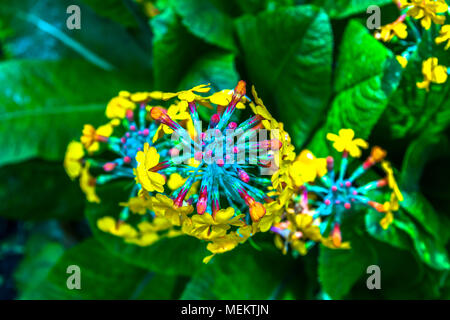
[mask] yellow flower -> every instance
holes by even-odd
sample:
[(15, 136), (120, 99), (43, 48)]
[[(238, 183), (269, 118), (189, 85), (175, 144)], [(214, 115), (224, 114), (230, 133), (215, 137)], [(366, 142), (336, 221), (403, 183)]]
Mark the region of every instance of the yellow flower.
[(396, 58), (399, 63), (402, 67), (402, 68), (406, 68), (407, 64), (408, 64), (408, 60), (404, 57), (400, 55), (397, 55)]
[(330, 248), (331, 249), (351, 249), (350, 242), (345, 242), (341, 243), (338, 245), (333, 241), (332, 237), (327, 237), (329, 238), (322, 238), (322, 244), (326, 247)]
[[(180, 101), (179, 103), (171, 105), (167, 110), (167, 114), (172, 120), (177, 121), (177, 120), (181, 121), (188, 120), (190, 119), (190, 115), (188, 111), (187, 112), (188, 103), (185, 101)], [(153, 142), (154, 142), (161, 136), (162, 136), (161, 132), (164, 132), (164, 134), (169, 134), (174, 133), (172, 129), (166, 125), (162, 124), (160, 124), (153, 138)]]
[(108, 104), (106, 108), (106, 115), (109, 119), (118, 118), (122, 119), (125, 118), (127, 110), (134, 110), (136, 106), (135, 104), (126, 97), (124, 97), (125, 93), (121, 92), (123, 94), (116, 97), (114, 97)]
[(431, 26), (432, 21), (437, 24), (443, 24), (445, 21), (445, 15), (436, 15), (439, 13), (443, 13), (448, 10), (448, 6), (444, 0), (411, 0), (409, 1), (402, 1), (402, 5), (401, 9), (408, 8), (407, 15), (419, 20), (421, 19), (421, 24), (427, 31)]
[(138, 92), (130, 95), (130, 100), (137, 103), (144, 103), (148, 101), (149, 99), (149, 94), (146, 92)]
[(144, 151), (139, 151), (136, 156), (136, 161), (139, 162), (135, 172), (137, 181), (145, 190), (152, 192), (152, 191), (163, 192), (164, 190), (165, 179), (162, 175), (156, 172), (151, 171), (159, 162), (160, 157), (155, 148), (154, 147), (150, 147), (148, 143), (145, 143), (144, 147)]
[(97, 226), (101, 231), (109, 233), (126, 239), (135, 238), (139, 233), (130, 225), (126, 223), (122, 222), (116, 222), (114, 218), (109, 216), (105, 216), (97, 221)]
[(339, 132), (339, 136), (335, 134), (329, 133), (327, 135), (327, 140), (334, 141), (333, 146), (338, 152), (348, 151), (351, 156), (356, 158), (361, 156), (361, 152), (360, 148), (368, 148), (368, 143), (362, 139), (358, 138), (353, 140), (355, 134), (352, 129), (341, 129)]
[(189, 90), (182, 91), (175, 93), (162, 93), (161, 95), (161, 99), (164, 100), (168, 100), (176, 96), (179, 98), (177, 99), (183, 100), (187, 102), (191, 102), (198, 99), (204, 99), (204, 98), (200, 96), (195, 94), (196, 93), (204, 93), (209, 92), (211, 88), (210, 89), (209, 84), (205, 85), (200, 85), (193, 88)]
[(131, 212), (142, 215), (146, 213), (147, 209), (152, 210), (151, 203), (151, 201), (143, 197), (131, 197), (127, 202), (123, 202), (119, 203), (119, 205), (127, 207), (131, 210)]
[(73, 141), (69, 143), (66, 151), (64, 161), (64, 167), (69, 177), (73, 180), (78, 177), (81, 173), (82, 169), (82, 160), (85, 154), (83, 146), (80, 142)]
[(205, 264), (207, 263), (217, 254), (223, 253), (232, 250), (240, 243), (246, 240), (246, 238), (241, 237), (234, 232), (232, 232), (222, 237), (214, 239), (213, 242), (212, 242), (207, 245), (207, 249), (214, 254), (209, 256), (208, 256), (203, 259), (203, 261)]
[[(231, 90), (224, 90), (217, 92), (206, 98), (210, 100), (210, 102), (220, 106), (227, 106), (231, 102), (233, 93), (235, 91)], [(241, 101), (237, 103), (236, 108), (239, 109), (245, 109), (245, 104)]]
[(154, 243), (160, 239), (160, 237), (157, 233), (151, 232), (153, 233), (146, 233), (142, 234), (135, 238), (127, 238), (125, 241), (125, 242), (138, 245), (143, 247), (148, 246)]
[(90, 124), (85, 124), (83, 129), (81, 138), (80, 140), (89, 153), (91, 153), (99, 150), (100, 146), (99, 142), (106, 142), (108, 137), (110, 137), (113, 132), (113, 125), (110, 123), (103, 125), (96, 129)]
[(438, 45), (447, 41), (447, 45), (445, 46), (445, 50), (448, 50), (450, 47), (450, 25), (445, 25), (441, 27), (440, 34), (435, 40), (436, 44), (438, 44)]
[(297, 230), (301, 231), (304, 237), (308, 239), (310, 239), (314, 241), (318, 241), (322, 238), (321, 235), (319, 226), (315, 225), (314, 221), (312, 216), (308, 214), (297, 214), (295, 217), (296, 230)]
[(100, 203), (100, 200), (95, 191), (96, 183), (96, 179), (89, 174), (89, 169), (90, 165), (87, 161), (86, 164), (84, 168), (83, 167), (81, 171), (80, 182), (80, 186), (82, 190), (85, 194), (88, 201), (91, 202)]
[(297, 158), (293, 163), (290, 168), (290, 174), (293, 179), (296, 186), (300, 186), (307, 182), (313, 182), (318, 176), (320, 177), (327, 173), (326, 164), (326, 158), (317, 158), (308, 150), (303, 150)]
[(153, 210), (158, 217), (164, 217), (169, 220), (172, 224), (177, 226), (181, 226), (183, 221), (186, 219), (188, 214), (192, 213), (194, 207), (190, 206), (184, 206), (178, 207), (174, 205), (174, 201), (166, 196), (162, 194), (156, 194), (156, 196), (151, 198)]
[(424, 82), (417, 82), (417, 88), (429, 90), (430, 83), (434, 83), (441, 84), (446, 82), (448, 76), (446, 67), (438, 64), (438, 58), (434, 58), (432, 57), (423, 62), (422, 68), (422, 72), (424, 76)]
[(388, 186), (392, 189), (396, 197), (400, 203), (404, 199), (395, 179), (393, 170), (391, 164), (387, 161), (383, 161), (381, 164), (383, 169), (387, 175)]
[(255, 101), (250, 103), (250, 107), (253, 113), (262, 117), (263, 118), (262, 123), (265, 129), (276, 129), (280, 128), (278, 123), (272, 116), (265, 106), (262, 100), (258, 96), (254, 86), (252, 86), (252, 93)]
[(214, 219), (209, 213), (205, 213), (201, 215), (197, 214), (183, 224), (183, 231), (200, 239), (209, 240), (225, 236), (228, 230), (233, 226), (243, 226), (245, 223), (241, 220), (245, 215), (234, 216), (234, 210), (231, 206), (230, 208), (220, 210), (216, 213)]
[(397, 211), (399, 208), (398, 199), (395, 193), (392, 193), (391, 196), (390, 201), (384, 203), (383, 208), (385, 213), (385, 217), (380, 220), (380, 224), (383, 229), (386, 230), (394, 220), (393, 211)]
[(167, 183), (167, 185), (171, 190), (175, 190), (182, 186), (186, 181), (187, 179), (182, 177), (181, 175), (177, 173), (172, 173), (174, 174), (171, 174)]
[(375, 36), (376, 38), (381, 40), (385, 42), (387, 42), (391, 41), (394, 36), (396, 36), (401, 39), (405, 39), (408, 35), (407, 28), (406, 24), (401, 21), (396, 21), (394, 22), (389, 24), (381, 27), (381, 31), (376, 33)]

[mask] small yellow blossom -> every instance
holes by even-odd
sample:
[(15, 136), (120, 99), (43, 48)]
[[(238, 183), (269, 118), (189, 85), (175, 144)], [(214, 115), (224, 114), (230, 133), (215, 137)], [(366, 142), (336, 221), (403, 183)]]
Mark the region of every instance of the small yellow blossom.
[(387, 175), (388, 186), (392, 189), (396, 197), (400, 203), (404, 199), (395, 179), (393, 170), (391, 164), (387, 161), (383, 161), (381, 164), (383, 169)]
[(353, 139), (355, 135), (354, 131), (351, 129), (341, 129), (338, 135), (331, 133), (327, 133), (327, 139), (334, 142), (333, 147), (339, 152), (347, 151), (351, 156), (356, 158), (361, 156), (361, 152), (360, 147), (365, 149), (368, 148), (368, 143), (362, 139), (358, 138), (357, 139)]
[[(190, 116), (189, 112), (187, 111), (188, 103), (185, 101), (180, 101), (179, 103), (171, 105), (167, 110), (167, 114), (172, 120), (177, 121), (183, 121), (191, 119)], [(155, 142), (161, 135), (162, 137), (162, 132), (165, 134), (169, 134), (173, 133), (173, 130), (169, 127), (167, 125), (161, 124), (158, 128), (153, 138), (153, 142)]]
[(411, 0), (409, 1), (402, 1), (402, 5), (401, 9), (408, 8), (407, 15), (412, 17), (418, 20), (421, 20), (421, 24), (426, 30), (430, 29), (432, 22), (439, 24), (443, 24), (445, 21), (445, 15), (438, 15), (438, 13), (443, 13), (448, 10), (448, 6), (445, 0)]
[(110, 123), (103, 125), (96, 129), (90, 124), (85, 124), (82, 133), (80, 140), (88, 152), (91, 153), (95, 152), (99, 150), (100, 146), (99, 141), (106, 142), (108, 137), (110, 137), (113, 132), (113, 125)]
[(126, 202), (119, 203), (119, 205), (124, 206), (129, 208), (131, 212), (142, 215), (146, 213), (147, 209), (151, 210), (151, 202), (150, 200), (143, 197), (132, 197)]
[(175, 190), (182, 186), (186, 181), (187, 179), (182, 177), (181, 175), (177, 173), (172, 173), (174, 174), (171, 174), (168, 180), (167, 185), (171, 190)]
[(421, 89), (425, 89), (429, 92), (429, 87), (431, 83), (441, 84), (446, 82), (448, 76), (446, 67), (438, 64), (438, 58), (432, 57), (423, 62), (422, 68), (422, 72), (424, 76), (424, 82), (417, 82), (417, 87)]
[(381, 31), (376, 33), (375, 36), (376, 38), (385, 42), (387, 42), (391, 41), (394, 36), (396, 36), (401, 39), (405, 39), (408, 35), (407, 28), (406, 24), (401, 21), (397, 21), (384, 26), (381, 26)]
[(120, 94), (118, 97), (114, 97), (107, 105), (106, 110), (106, 115), (109, 119), (118, 118), (122, 119), (125, 118), (127, 110), (134, 110), (136, 107), (135, 103), (134, 103), (127, 98), (123, 96), (123, 91), (121, 96)]
[(230, 208), (220, 210), (216, 212), (215, 217), (211, 216), (208, 212), (201, 215), (197, 214), (183, 224), (183, 231), (196, 237), (205, 240), (209, 240), (225, 236), (228, 230), (233, 226), (243, 226), (245, 223), (241, 220), (245, 215), (234, 216), (234, 210), (231, 206)]
[(450, 24), (442, 26), (442, 27), (440, 31), (440, 35), (435, 39), (436, 44), (438, 44), (438, 45), (447, 41), (447, 43), (445, 47), (445, 50), (448, 50), (450, 47)]
[(139, 162), (135, 172), (137, 181), (146, 190), (152, 192), (152, 191), (163, 192), (164, 190), (165, 179), (162, 175), (156, 172), (151, 171), (159, 162), (160, 157), (155, 148), (153, 147), (150, 148), (149, 143), (145, 143), (144, 147), (144, 151), (139, 151), (136, 156), (136, 161)]
[(396, 58), (399, 63), (402, 67), (402, 68), (406, 68), (407, 64), (408, 64), (408, 60), (404, 57), (400, 55), (397, 55)]
[(385, 217), (384, 217), (380, 220), (380, 224), (383, 229), (386, 230), (392, 223), (394, 219), (393, 211), (397, 211), (399, 208), (398, 198), (394, 192), (391, 195), (390, 201), (384, 203), (383, 208), (385, 213)]
[(178, 99), (183, 100), (187, 102), (191, 102), (198, 99), (205, 99), (195, 93), (205, 93), (209, 92), (211, 88), (210, 89), (209, 84), (206, 85), (200, 85), (193, 88), (189, 90), (182, 91), (175, 93), (162, 93), (161, 95), (161, 99), (164, 100), (168, 100), (174, 97), (178, 97)]
[(214, 254), (209, 256), (208, 256), (203, 259), (203, 261), (205, 264), (209, 262), (216, 254), (227, 252), (234, 249), (239, 243), (243, 242), (247, 239), (246, 238), (239, 236), (236, 232), (232, 232), (222, 237), (214, 239), (214, 241), (208, 244), (207, 247), (208, 250)]
[(121, 237), (126, 239), (135, 238), (139, 233), (130, 225), (124, 222), (116, 222), (114, 218), (109, 216), (105, 216), (97, 221), (97, 226), (101, 231), (113, 234), (113, 235)]
[(88, 161), (83, 169), (82, 167), (80, 179), (80, 186), (82, 190), (85, 194), (88, 201), (89, 202), (101, 203), (100, 202), (100, 200), (96, 193), (95, 189), (96, 185), (96, 179), (90, 175), (89, 170), (90, 165)]
[(290, 174), (293, 179), (296, 186), (300, 186), (307, 182), (312, 182), (318, 177), (320, 177), (327, 173), (326, 164), (326, 158), (317, 158), (313, 155), (311, 151), (307, 150), (303, 150), (300, 154), (292, 164), (290, 168)]
[(153, 210), (158, 217), (164, 217), (169, 220), (172, 224), (177, 226), (181, 226), (183, 222), (187, 217), (187, 215), (193, 212), (194, 208), (191, 206), (184, 206), (178, 207), (174, 205), (174, 201), (165, 195), (161, 194), (156, 194), (156, 196), (151, 198)]
[[(226, 106), (231, 102), (234, 90), (223, 90), (218, 92), (217, 92), (206, 98), (210, 100), (210, 102), (220, 106)], [(245, 109), (245, 104), (241, 101), (237, 103), (236, 108), (239, 109)]]
[(81, 173), (83, 165), (82, 164), (82, 160), (85, 154), (82, 143), (75, 141), (69, 143), (66, 151), (64, 161), (64, 167), (69, 177), (73, 180), (78, 177)]

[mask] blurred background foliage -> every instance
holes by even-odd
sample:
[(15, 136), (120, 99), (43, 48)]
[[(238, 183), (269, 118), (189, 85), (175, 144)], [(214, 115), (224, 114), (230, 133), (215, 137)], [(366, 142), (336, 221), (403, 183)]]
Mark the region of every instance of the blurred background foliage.
[[(450, 66), (450, 55), (423, 37), (405, 70), (396, 62), (394, 53), (376, 40), (365, 27), (367, 6), (375, 4), (381, 6), (383, 25), (396, 18), (397, 10), (390, 0), (188, 0), (135, 1), (131, 0), (24, 0), (20, 1), (0, 0), (0, 299), (192, 299), (450, 299), (449, 261), (450, 213), (449, 161), (450, 81), (427, 92), (416, 88), (415, 82), (421, 81), (421, 62), (431, 56), (438, 56), (441, 64)], [(353, 128), (358, 136), (386, 149), (396, 171), (405, 199), (393, 225), (386, 231), (379, 227), (380, 215), (373, 211), (355, 212), (343, 225), (343, 232), (352, 243), (352, 250), (339, 252), (317, 246), (304, 257), (284, 256), (274, 248), (272, 234), (258, 234), (254, 239), (256, 247), (247, 243), (205, 265), (200, 262), (207, 253), (198, 239), (182, 237), (164, 240), (145, 248), (129, 245), (95, 228), (95, 217), (116, 209), (121, 187), (116, 185), (99, 191), (102, 205), (87, 205), (79, 188), (64, 174), (62, 160), (67, 143), (80, 135), (83, 123), (100, 124), (108, 101), (121, 90), (140, 91), (185, 89), (201, 83), (211, 83), (214, 90), (233, 88), (240, 78), (255, 86), (272, 113), (287, 126), (297, 150), (308, 148), (320, 157), (335, 154), (325, 139), (326, 132), (336, 132), (341, 128)], [(366, 267), (373, 264), (379, 265), (382, 272), (382, 290), (369, 291), (366, 287)], [(82, 271), (82, 290), (68, 290), (66, 267), (72, 264), (78, 264)], [(81, 7), (81, 30), (66, 29), (66, 8), (73, 3)]]

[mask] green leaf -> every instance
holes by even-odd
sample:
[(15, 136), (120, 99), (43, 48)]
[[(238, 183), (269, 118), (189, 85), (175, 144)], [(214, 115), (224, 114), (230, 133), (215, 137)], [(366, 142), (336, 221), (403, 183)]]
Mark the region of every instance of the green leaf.
[[(14, 57), (25, 59), (36, 59), (83, 58), (97, 66), (107, 70), (118, 69), (122, 71), (127, 70), (133, 70), (135, 74), (146, 75), (151, 65), (150, 42), (148, 38), (141, 39), (143, 35), (138, 32), (130, 33), (122, 26), (110, 20), (100, 17), (90, 8), (79, 1), (65, 0), (56, 1), (50, 0), (35, 1), (29, 0), (0, 5), (0, 17), (6, 21), (6, 25), (14, 29), (14, 35), (7, 42), (9, 48)], [(70, 16), (65, 12), (69, 5), (79, 5), (82, 14), (81, 21), (81, 29), (69, 30), (66, 26), (66, 19)]]
[(210, 52), (202, 57), (194, 63), (179, 85), (179, 89), (186, 89), (201, 84), (206, 84), (210, 83), (212, 88), (211, 93), (227, 89), (234, 89), (239, 80), (239, 75), (236, 70), (234, 63), (234, 55), (218, 52)]
[(261, 13), (256, 16), (245, 16), (237, 20), (237, 27), (240, 44), (243, 49), (246, 70), (250, 81), (254, 83), (256, 89), (266, 104), (281, 121), (285, 122), (294, 143), (298, 146), (302, 145), (311, 133), (322, 115), (330, 94), (333, 37), (328, 17), (323, 11), (311, 6), (297, 6)]
[(394, 225), (400, 229), (408, 233), (413, 241), (415, 249), (421, 260), (431, 267), (437, 270), (446, 270), (450, 269), (450, 264), (446, 248), (441, 242), (436, 240), (433, 236), (424, 231), (421, 227), (416, 225), (408, 216), (401, 214), (399, 210), (396, 214), (396, 218), (394, 221)]
[(178, 87), (179, 83), (191, 66), (192, 62), (196, 59), (202, 45), (199, 40), (192, 36), (181, 23), (180, 19), (171, 8), (168, 8), (151, 20), (151, 24), (154, 36), (153, 39), (153, 59), (154, 67), (153, 71), (155, 82), (155, 87), (160, 90), (167, 90), (172, 91)]
[(193, 0), (189, 1), (179, 0), (172, 0), (173, 7), (178, 14), (182, 17), (182, 22), (193, 34), (207, 42), (222, 48), (234, 51), (235, 50), (235, 46), (233, 38), (233, 19), (225, 13), (221, 7), (221, 1), (217, 0)]
[(277, 299), (278, 295), (283, 288), (295, 277), (296, 273), (292, 263), (289, 258), (274, 250), (274, 248), (265, 247), (263, 251), (257, 251), (248, 244), (243, 244), (234, 249), (230, 252), (218, 255), (211, 260), (207, 265), (203, 266), (187, 285), (181, 299), (195, 300), (204, 299), (246, 299)]
[(121, 90), (128, 90), (137, 91), (144, 88), (144, 82), (137, 77), (131, 80), (125, 75), (103, 71), (87, 63), (76, 60), (50, 61), (20, 60), (14, 60), (0, 63), (0, 80), (3, 84), (0, 90), (0, 147), (2, 154), (0, 165), (21, 161), (35, 157), (41, 157), (47, 160), (62, 160), (69, 140), (80, 137), (83, 124), (88, 123), (98, 126), (100, 120), (106, 122), (106, 118), (102, 117), (108, 101)]
[(448, 67), (450, 64), (450, 55), (444, 49), (444, 45), (437, 46), (434, 42), (434, 38), (438, 35), (432, 34), (432, 28), (429, 32), (424, 32), (417, 48), (408, 60), (408, 64), (405, 70), (399, 87), (392, 97), (384, 115), (382, 125), (380, 129), (383, 135), (396, 139), (409, 138), (418, 136), (424, 134), (436, 135), (445, 130), (450, 124), (450, 80), (443, 84), (431, 84), (429, 93), (424, 89), (419, 89), (416, 84), (423, 81), (424, 77), (422, 73), (422, 63), (430, 57), (437, 57), (439, 60), (439, 64)]
[(356, 137), (364, 139), (368, 137), (387, 105), (389, 97), (398, 84), (401, 73), (401, 68), (392, 53), (370, 35), (365, 27), (355, 21), (351, 21), (344, 34), (337, 64), (335, 84), (334, 88), (335, 96), (325, 122), (315, 134), (309, 146), (310, 150), (320, 156), (332, 153), (332, 148), (325, 138), (328, 132), (336, 133), (342, 128), (352, 128), (355, 132)]
[(340, 19), (345, 18), (352, 15), (362, 13), (366, 13), (368, 7), (373, 6), (371, 5), (381, 6), (392, 3), (392, 0), (329, 0), (313, 0), (313, 4), (323, 7), (332, 18)]
[(362, 275), (365, 274), (367, 267), (375, 263), (375, 258), (374, 252), (367, 240), (359, 236), (350, 236), (348, 231), (344, 236), (351, 241), (351, 250), (342, 250), (330, 249), (321, 245), (319, 256), (319, 266), (318, 270), (320, 282), (324, 291), (333, 299), (342, 299), (350, 290)]
[(392, 246), (402, 249), (408, 250), (412, 248), (412, 244), (408, 236), (408, 234), (397, 228), (392, 224), (388, 229), (384, 230), (380, 225), (380, 220), (384, 217), (384, 213), (380, 213), (374, 210), (368, 210), (365, 216), (365, 223), (367, 232), (373, 237), (378, 240), (387, 243)]
[(101, 204), (89, 204), (86, 209), (86, 215), (93, 233), (96, 238), (104, 245), (107, 250), (129, 263), (151, 271), (169, 275), (192, 275), (202, 264), (203, 258), (208, 255), (206, 248), (206, 243), (192, 237), (186, 236), (180, 236), (172, 238), (164, 238), (155, 243), (150, 246), (144, 247), (126, 243), (123, 239), (104, 232), (97, 228), (97, 220), (105, 216), (112, 216), (117, 219), (122, 208), (118, 204), (127, 200), (128, 196), (128, 191), (125, 187), (124, 183), (116, 182), (103, 186), (99, 186), (97, 192), (101, 200)]
[[(120, 259), (110, 254), (96, 240), (91, 238), (66, 251), (49, 272), (45, 278), (39, 284), (36, 290), (29, 290), (20, 298), (25, 299), (100, 299), (144, 299), (148, 298), (167, 299), (173, 298), (171, 294), (175, 283), (174, 278), (165, 280), (159, 276), (137, 267), (126, 263)], [(80, 281), (81, 289), (68, 289), (66, 282), (73, 273), (67, 273), (67, 267), (76, 264), (80, 269)], [(147, 286), (151, 286), (151, 291)]]
[(63, 254), (65, 250), (64, 246), (60, 243), (51, 239), (47, 236), (40, 234), (32, 234), (30, 238), (27, 241), (25, 249), (24, 257), (15, 271), (14, 276), (15, 282), (19, 292), (19, 298), (27, 292), (39, 291), (39, 284), (47, 275), (50, 270), (56, 263)]
[(20, 163), (21, 164), (10, 165), (0, 168), (0, 216), (10, 219), (21, 220), (41, 220), (54, 218), (62, 220), (83, 219), (84, 196), (80, 190), (79, 185), (70, 181), (66, 174), (61, 162), (54, 163), (34, 160)]
[(136, 19), (130, 11), (125, 3), (127, 1), (119, 0), (82, 0), (82, 2), (86, 4), (90, 7), (99, 15), (110, 19), (114, 21), (127, 27), (133, 27), (137, 26)]

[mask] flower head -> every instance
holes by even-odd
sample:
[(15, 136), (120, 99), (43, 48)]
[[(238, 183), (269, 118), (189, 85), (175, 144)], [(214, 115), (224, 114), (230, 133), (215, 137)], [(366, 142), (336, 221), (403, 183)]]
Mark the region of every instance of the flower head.
[(154, 147), (150, 147), (148, 143), (144, 143), (144, 151), (138, 151), (136, 156), (136, 160), (138, 164), (136, 170), (136, 177), (137, 181), (144, 189), (148, 191), (152, 191), (163, 192), (164, 190), (165, 178), (160, 173), (156, 172), (157, 170), (156, 166), (159, 164), (160, 156)]
[(67, 148), (64, 160), (64, 167), (67, 173), (72, 180), (78, 177), (81, 173), (83, 165), (82, 160), (85, 154), (82, 143), (75, 141), (69, 143)]
[(381, 40), (385, 42), (389, 42), (390, 41), (396, 36), (401, 39), (405, 39), (408, 35), (407, 28), (406, 24), (403, 22), (404, 18), (403, 16), (403, 19), (399, 19), (396, 21), (390, 24), (383, 26), (381, 26), (381, 31), (376, 33), (375, 36), (376, 38)]
[(441, 27), (440, 34), (435, 40), (436, 44), (441, 44), (447, 42), (446, 47), (445, 45), (445, 50), (448, 50), (450, 47), (450, 25), (448, 24)]

